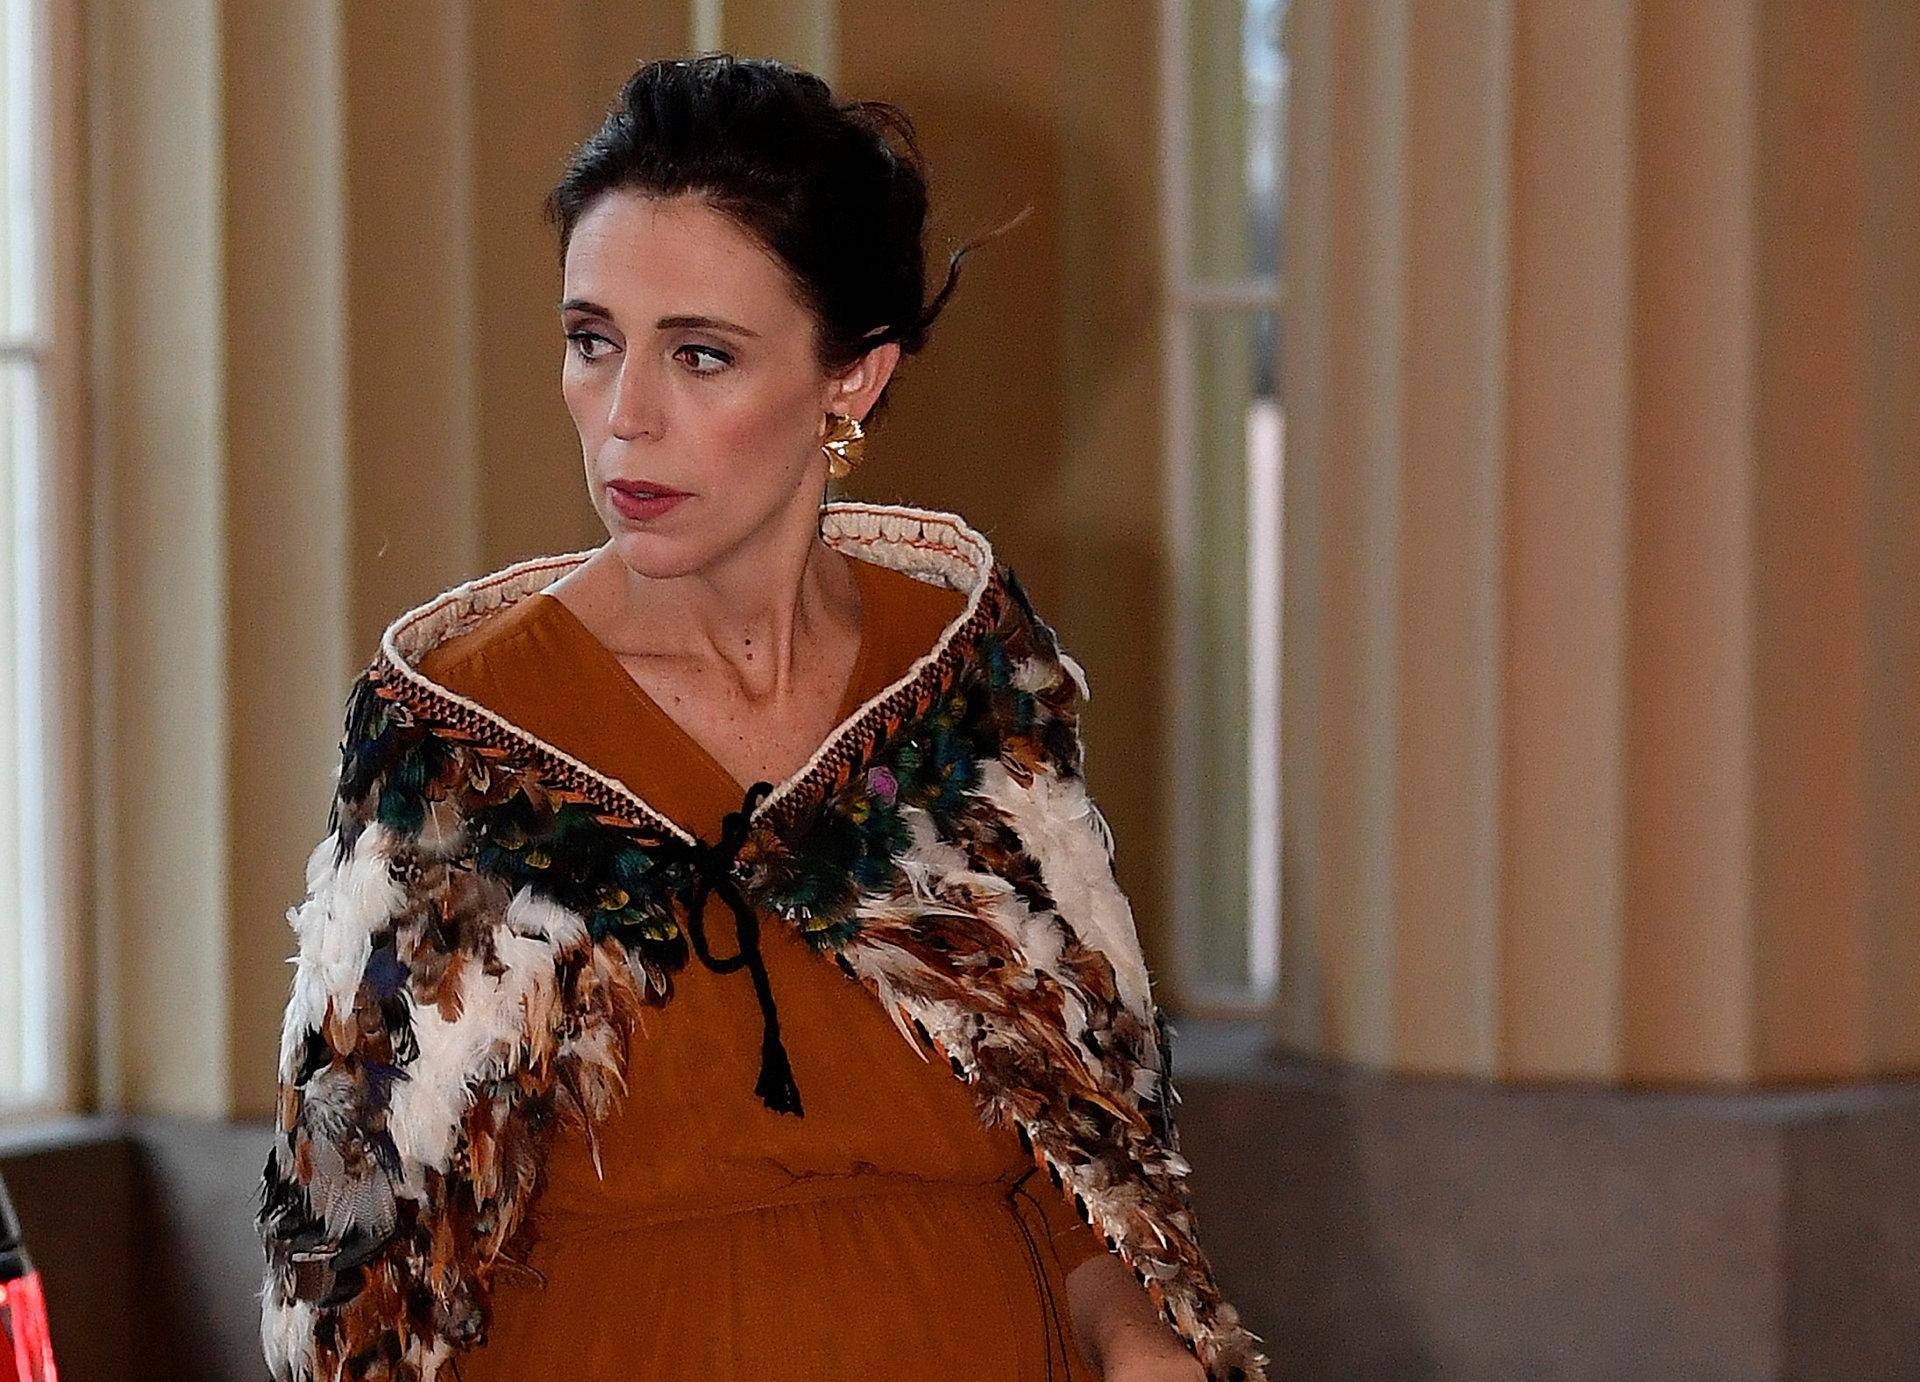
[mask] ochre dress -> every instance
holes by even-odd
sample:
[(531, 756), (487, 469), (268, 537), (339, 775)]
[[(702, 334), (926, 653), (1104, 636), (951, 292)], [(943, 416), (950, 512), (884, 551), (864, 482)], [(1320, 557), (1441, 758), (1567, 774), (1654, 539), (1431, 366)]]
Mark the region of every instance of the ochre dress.
[[(755, 1094), (763, 1023), (747, 971), (715, 974), (690, 958), (664, 1007), (648, 1007), (629, 1052), (629, 1096), (600, 1132), (603, 1181), (577, 1133), (556, 1140), (530, 1216), (536, 1240), (528, 1260), (546, 1281), (500, 1280), (487, 1344), (460, 1359), (461, 1382), (625, 1382), (641, 1379), (917, 1379), (924, 1382), (1092, 1382), (1071, 1331), (1064, 1275), (1106, 1246), (1021, 1148), (1016, 1132), (983, 1124), (967, 1087), (937, 1056), (923, 1060), (887, 1018), (876, 999), (776, 916), (762, 913), (762, 953), (805, 1116), (770, 1111)], [(637, 684), (617, 659), (559, 599), (541, 592), (524, 598), (426, 655), (422, 671), (625, 784), (681, 826), (712, 842), (746, 791)], [(964, 605), (963, 596), (856, 558), (862, 609), (859, 653), (836, 718), (844, 720), (927, 651)], [(726, 906), (711, 900), (703, 914), (712, 955), (736, 953), (735, 923)]]

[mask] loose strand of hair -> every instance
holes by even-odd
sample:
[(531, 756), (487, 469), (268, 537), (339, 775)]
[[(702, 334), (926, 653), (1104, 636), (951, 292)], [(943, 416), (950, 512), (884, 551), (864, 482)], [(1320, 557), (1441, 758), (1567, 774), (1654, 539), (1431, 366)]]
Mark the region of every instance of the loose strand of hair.
[(1010, 220), (962, 245), (948, 256), (945, 281), (916, 322), (914, 329), (916, 334), (925, 331), (938, 315), (958, 282), (961, 261), (969, 253), (1015, 228), (1034, 212), (1034, 205), (1030, 203)]

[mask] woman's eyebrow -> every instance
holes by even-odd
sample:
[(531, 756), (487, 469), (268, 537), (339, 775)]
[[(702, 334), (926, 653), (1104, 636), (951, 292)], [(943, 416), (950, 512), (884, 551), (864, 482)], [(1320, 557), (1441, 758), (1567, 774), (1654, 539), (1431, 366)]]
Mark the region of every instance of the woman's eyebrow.
[(723, 319), (702, 315), (673, 315), (660, 318), (656, 324), (657, 329), (666, 330), (687, 328), (708, 329), (727, 332), (745, 337), (757, 337), (758, 333), (738, 324)]
[[(682, 314), (663, 317), (656, 322), (656, 329), (665, 330), (689, 328), (718, 330), (756, 339), (758, 333), (741, 325), (722, 319), (698, 314)], [(566, 298), (559, 303), (559, 310), (584, 312), (612, 320), (611, 314), (603, 307), (589, 300), (577, 298)]]

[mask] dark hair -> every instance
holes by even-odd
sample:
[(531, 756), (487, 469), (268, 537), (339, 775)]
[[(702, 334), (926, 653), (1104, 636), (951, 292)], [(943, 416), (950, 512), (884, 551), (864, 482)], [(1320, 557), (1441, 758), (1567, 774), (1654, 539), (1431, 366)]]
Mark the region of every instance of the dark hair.
[[(904, 355), (915, 354), (957, 281), (960, 260), (971, 249), (1017, 224), (1028, 212), (950, 254), (944, 285), (926, 302), (924, 230), (928, 203), (927, 174), (910, 119), (896, 105), (876, 100), (838, 102), (823, 79), (775, 60), (705, 52), (697, 57), (649, 61), (627, 78), (602, 126), (575, 150), (562, 177), (545, 199), (546, 218), (558, 227), (562, 264), (576, 223), (601, 194), (621, 188), (661, 197), (692, 193), (731, 219), (785, 266), (800, 298), (815, 318), (815, 357), (828, 373), (844, 369), (877, 345), (897, 340)], [(870, 419), (885, 402), (885, 388), (868, 413)]]

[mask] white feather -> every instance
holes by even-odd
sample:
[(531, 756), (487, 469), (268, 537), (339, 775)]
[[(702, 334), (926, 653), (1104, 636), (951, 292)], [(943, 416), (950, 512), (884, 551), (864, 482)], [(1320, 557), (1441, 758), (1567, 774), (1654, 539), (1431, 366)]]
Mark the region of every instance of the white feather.
[(559, 1046), (559, 1058), (567, 1062), (598, 1069), (606, 1075), (613, 1084), (624, 1092), (626, 1088), (625, 1074), (622, 1068), (623, 1059), (614, 1028), (607, 1023), (596, 1023), (566, 1037)]
[(505, 913), (505, 925), (516, 935), (543, 938), (557, 948), (565, 948), (583, 941), (587, 935), (586, 921), (580, 914), (539, 895), (524, 885), (511, 899)]
[(1023, 659), (1012, 668), (1011, 681), (1014, 686), (1031, 694), (1049, 690), (1059, 681), (1061, 672), (1072, 680), (1080, 698), (1085, 701), (1091, 698), (1088, 683), (1081, 665), (1064, 651), (1058, 651), (1056, 659), (1039, 656)]
[(365, 827), (345, 861), (330, 880), (325, 912), (317, 917), (303, 907), (302, 960), (310, 959), (323, 989), (341, 1013), (350, 1009), (370, 955), (372, 935), (395, 918), (405, 902), (405, 891), (391, 870), (391, 831), (376, 822)]
[(919, 962), (891, 944), (857, 938), (841, 952), (859, 976), (872, 982), (877, 999), (911, 1050), (924, 1061), (932, 1061), (925, 1044), (911, 1023), (918, 1017), (931, 1036), (938, 1037), (943, 1030), (942, 1015), (933, 1011), (933, 1005), (917, 1002), (892, 982), (890, 974), (919, 968)]
[(297, 1072), (299, 1057), (309, 1031), (320, 1029), (325, 1019), (326, 997), (318, 977), (310, 966), (301, 966), (296, 955), (287, 962), (296, 966), (290, 998), (283, 1014), (279, 1064), (279, 1077), (286, 1082), (292, 1082)]
[(314, 1329), (314, 1307), (306, 1301), (283, 1301), (274, 1285), (270, 1281), (261, 1297), (260, 1337), (264, 1356), (273, 1382), (293, 1382), (310, 1374), (311, 1362), (307, 1346)]
[(931, 1059), (917, 1033), (911, 1026), (909, 1015), (905, 1007), (889, 998), (884, 1006), (886, 1012), (911, 1049), (926, 1063)]
[(900, 813), (910, 832), (911, 845), (894, 860), (909, 880), (915, 897), (923, 901), (935, 901), (937, 881), (953, 874), (967, 872), (967, 858), (957, 847), (939, 840), (929, 813), (918, 807), (903, 804)]
[(471, 1102), (473, 1081), (499, 1073), (524, 1038), (524, 1000), (535, 984), (554, 984), (553, 947), (544, 939), (514, 935), (503, 926), (495, 928), (494, 944), (505, 971), (491, 976), (470, 962), (461, 973), (461, 1014), (449, 1022), (435, 1006), (410, 1003), (418, 1056), (394, 1087), (388, 1125), (408, 1173), (408, 1189), (418, 1194), (416, 1167), (446, 1169), (460, 1121)]
[(1102, 844), (1103, 849), (1111, 862), (1115, 853), (1115, 842), (1110, 826), (1096, 804), (1088, 798), (1087, 807)]
[(1082, 665), (1064, 650), (1057, 650), (1057, 655), (1060, 663), (1072, 679), (1082, 700), (1090, 700), (1091, 696), (1089, 684)]
[(294, 982), (281, 1027), (280, 1076), (291, 1080), (307, 1032), (323, 1028), (330, 1003), (336, 1015), (350, 1012), (372, 950), (372, 936), (391, 922), (405, 904), (405, 891), (391, 870), (392, 832), (377, 822), (364, 827), (346, 859), (336, 866), (337, 833), (331, 833), (311, 851), (306, 864), (307, 897), (286, 914), (298, 940)]
[(1046, 660), (1035, 657), (1022, 659), (1013, 665), (1010, 676), (1011, 685), (1032, 695), (1049, 689), (1057, 679), (1052, 665)]
[(1145, 1024), (1151, 1026), (1151, 989), (1128, 899), (1116, 881), (1104, 826), (1079, 779), (1065, 779), (1046, 767), (1033, 773), (1031, 785), (1022, 785), (999, 760), (984, 763), (974, 794), (990, 802), (1004, 814), (1040, 869), (1044, 885), (1061, 914), (1082, 941), (1105, 954), (1113, 966), (1122, 1002)]
[[(895, 861), (911, 882), (915, 899), (927, 904), (942, 904), (949, 914), (975, 915), (980, 912), (1019, 949), (1030, 968), (1064, 980), (1059, 967), (1066, 937), (1053, 915), (1033, 912), (1008, 879), (971, 868), (966, 855), (957, 847), (939, 840), (931, 816), (922, 808), (908, 806), (901, 813), (911, 835), (910, 845)], [(953, 901), (959, 894), (969, 894), (975, 905), (967, 909)]]

